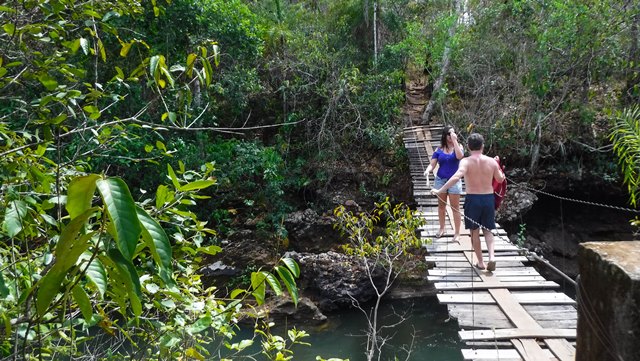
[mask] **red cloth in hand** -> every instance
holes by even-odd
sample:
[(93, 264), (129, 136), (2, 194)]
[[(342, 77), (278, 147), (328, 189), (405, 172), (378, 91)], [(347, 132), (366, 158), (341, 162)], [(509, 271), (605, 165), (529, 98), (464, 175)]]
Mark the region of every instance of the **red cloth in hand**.
[[(494, 205), (496, 210), (498, 209), (502, 201), (506, 194), (507, 188), (507, 183), (506, 176), (503, 182), (497, 182), (494, 178), (492, 182), (494, 193)], [(497, 160), (498, 165), (502, 170), (504, 174), (504, 166), (502, 165), (501, 164), (499, 160)]]

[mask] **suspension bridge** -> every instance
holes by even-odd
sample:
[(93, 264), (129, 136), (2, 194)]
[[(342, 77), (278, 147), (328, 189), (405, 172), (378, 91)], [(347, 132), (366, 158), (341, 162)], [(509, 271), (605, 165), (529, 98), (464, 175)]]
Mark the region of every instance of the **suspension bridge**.
[[(443, 125), (432, 124), (424, 126), (411, 126), (404, 129), (404, 140), (410, 161), (410, 166), (413, 182), (414, 197), (418, 205), (418, 213), (427, 220), (427, 225), (421, 230), (424, 241), (432, 240), (427, 246), (428, 255), (425, 260), (429, 264), (428, 279), (434, 283), (440, 303), (446, 304), (451, 317), (457, 319), (460, 328), (459, 335), (466, 346), (462, 351), (464, 360), (557, 360), (561, 361), (574, 360), (577, 320), (576, 301), (560, 291), (559, 283), (547, 280), (537, 272), (523, 250), (509, 242), (505, 231), (498, 226), (494, 231), (496, 270), (492, 272), (478, 269), (473, 266), (475, 262), (469, 231), (464, 228), (464, 215), (460, 237), (454, 240), (453, 213), (464, 211), (447, 205), (445, 235), (434, 240), (438, 228), (437, 197), (431, 193), (423, 174), (439, 141)], [(481, 243), (485, 260), (488, 259), (485, 242), (481, 231)], [(459, 204), (464, 205), (464, 193)]]

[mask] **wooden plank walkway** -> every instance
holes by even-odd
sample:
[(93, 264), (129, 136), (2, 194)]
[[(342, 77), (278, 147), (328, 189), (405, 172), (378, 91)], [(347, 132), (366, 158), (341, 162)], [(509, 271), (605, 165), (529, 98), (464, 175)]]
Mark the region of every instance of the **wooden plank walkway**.
[[(574, 360), (577, 319), (576, 302), (558, 290), (559, 284), (547, 280), (536, 271), (518, 247), (510, 243), (505, 232), (500, 227), (494, 232), (497, 269), (493, 272), (479, 270), (471, 266), (476, 263), (468, 230), (464, 228), (463, 216), (461, 238), (453, 242), (453, 211), (463, 212), (464, 193), (461, 200), (461, 209), (457, 210), (447, 207), (447, 223), (445, 236), (438, 239), (432, 239), (438, 230), (437, 199), (426, 186), (424, 172), (435, 149), (439, 144), (442, 125), (433, 124), (428, 126), (413, 126), (404, 129), (405, 146), (408, 152), (414, 192), (419, 214), (427, 220), (427, 225), (421, 229), (422, 237), (427, 243), (428, 256), (424, 259), (429, 264), (428, 279), (434, 283), (440, 303), (446, 304), (450, 315), (458, 320), (460, 337), (468, 346), (461, 352), (465, 360)], [(488, 258), (484, 237), (480, 236), (485, 262)]]

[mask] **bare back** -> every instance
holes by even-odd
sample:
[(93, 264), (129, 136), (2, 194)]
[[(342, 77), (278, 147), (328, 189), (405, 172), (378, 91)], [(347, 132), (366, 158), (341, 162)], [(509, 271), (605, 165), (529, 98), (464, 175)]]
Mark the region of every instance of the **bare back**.
[(501, 182), (504, 178), (496, 160), (483, 154), (473, 154), (461, 160), (460, 169), (463, 172), (465, 181), (466, 193), (471, 194), (493, 194), (492, 180), (495, 179)]

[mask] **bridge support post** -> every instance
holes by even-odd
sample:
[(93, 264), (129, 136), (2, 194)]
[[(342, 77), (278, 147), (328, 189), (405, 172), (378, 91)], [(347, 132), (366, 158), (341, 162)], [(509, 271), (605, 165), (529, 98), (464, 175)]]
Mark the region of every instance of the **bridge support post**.
[(621, 242), (590, 242), (582, 244), (579, 251), (579, 265), (580, 277), (578, 285), (578, 316), (576, 360), (585, 361), (612, 361), (637, 360), (640, 354), (640, 241)]

